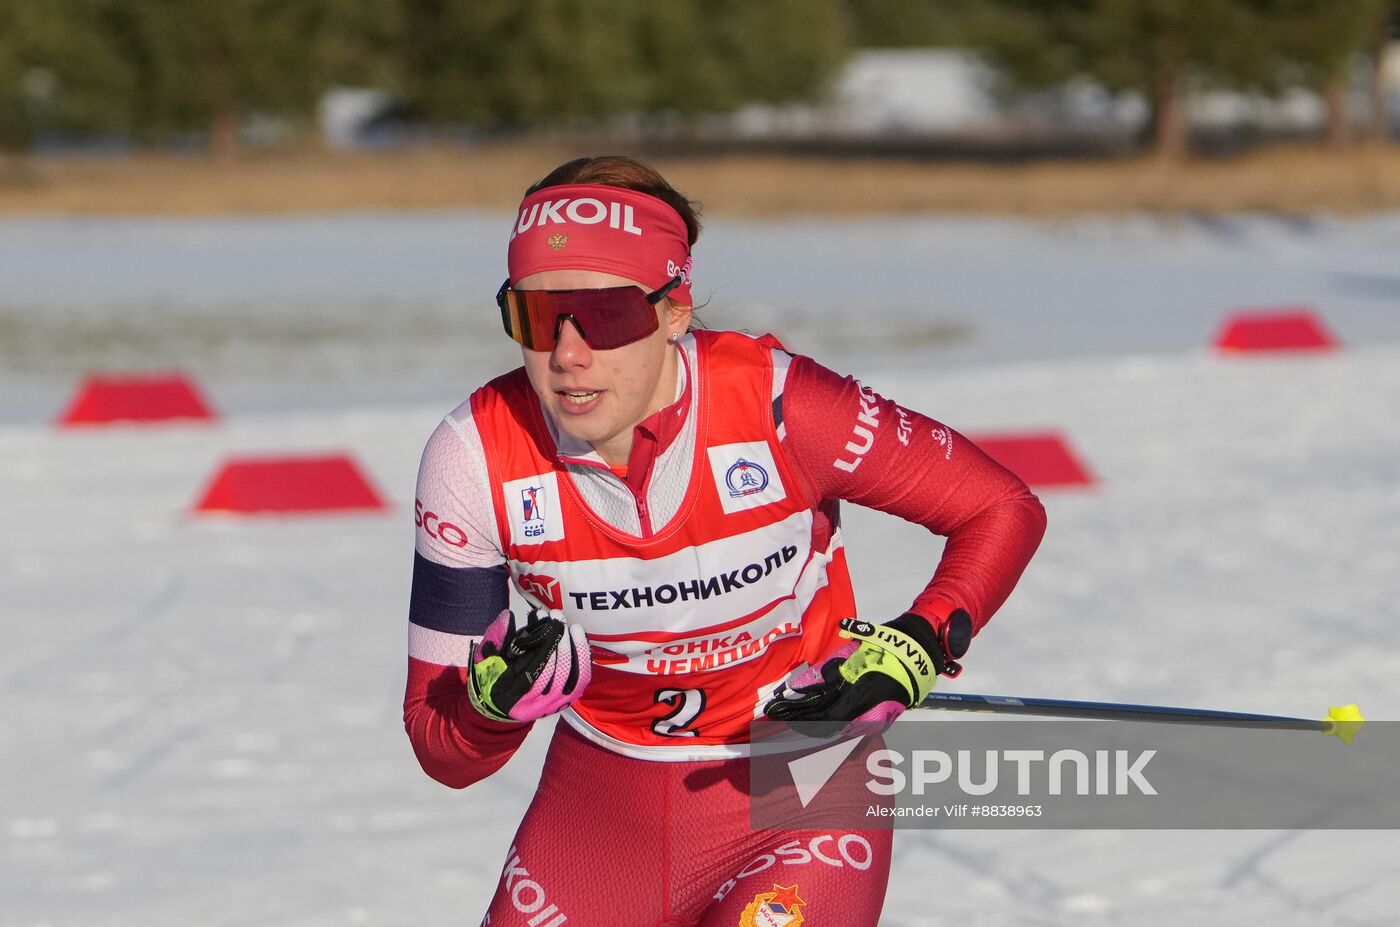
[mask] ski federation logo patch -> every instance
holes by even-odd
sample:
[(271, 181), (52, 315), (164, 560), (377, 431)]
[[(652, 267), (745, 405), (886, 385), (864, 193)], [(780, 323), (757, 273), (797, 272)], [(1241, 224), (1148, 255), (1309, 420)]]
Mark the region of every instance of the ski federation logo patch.
[(511, 517), (512, 542), (520, 545), (562, 540), (564, 535), (562, 512), (558, 503), (557, 475), (552, 472), (503, 483), (503, 495)]
[(769, 478), (766, 470), (758, 464), (741, 458), (726, 472), (726, 480), (731, 497), (737, 498), (760, 492), (768, 486)]
[(708, 455), (717, 492), (724, 512), (728, 514), (778, 502), (787, 497), (771, 448), (765, 441), (733, 444), (707, 448)]
[(740, 927), (799, 927), (806, 919), (799, 909), (807, 904), (798, 894), (798, 884), (786, 887), (774, 883), (772, 892), (759, 893), (740, 915), (739, 923)]

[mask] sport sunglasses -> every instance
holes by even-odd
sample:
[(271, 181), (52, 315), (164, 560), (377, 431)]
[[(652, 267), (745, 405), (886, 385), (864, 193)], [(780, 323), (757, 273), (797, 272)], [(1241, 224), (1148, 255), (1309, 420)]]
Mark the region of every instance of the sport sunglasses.
[(556, 346), (560, 329), (565, 319), (571, 320), (587, 344), (594, 350), (607, 350), (623, 346), (654, 333), (659, 326), (655, 304), (683, 282), (683, 276), (677, 275), (664, 286), (649, 294), (634, 286), (565, 290), (513, 290), (507, 278), (496, 295), (506, 333), (525, 348), (540, 351), (551, 351)]

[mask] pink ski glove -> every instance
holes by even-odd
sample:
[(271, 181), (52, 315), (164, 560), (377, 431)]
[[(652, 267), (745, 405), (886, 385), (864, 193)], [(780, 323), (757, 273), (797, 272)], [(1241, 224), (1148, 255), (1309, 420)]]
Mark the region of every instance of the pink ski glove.
[(591, 657), (588, 641), (580, 625), (568, 625), (554, 614), (532, 608), (524, 626), (519, 626), (512, 612), (505, 610), (488, 627), (480, 642), (472, 646), (470, 660), (469, 697), (474, 707), (483, 715), (498, 721), (527, 722), (558, 712), (580, 697), (591, 679)]

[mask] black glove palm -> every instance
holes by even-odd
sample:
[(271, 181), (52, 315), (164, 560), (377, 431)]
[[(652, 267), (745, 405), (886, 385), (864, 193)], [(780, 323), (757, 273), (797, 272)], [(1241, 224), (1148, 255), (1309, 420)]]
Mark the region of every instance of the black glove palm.
[(971, 617), (959, 609), (950, 615), (940, 636), (924, 618), (909, 612), (881, 626), (849, 618), (841, 621), (842, 636), (854, 639), (820, 663), (782, 684), (765, 707), (767, 718), (801, 726), (802, 732), (825, 737), (838, 732), (874, 733), (886, 729), (906, 709), (918, 705), (933, 687), (937, 675), (955, 676), (962, 668), (952, 659), (965, 653), (972, 634)]

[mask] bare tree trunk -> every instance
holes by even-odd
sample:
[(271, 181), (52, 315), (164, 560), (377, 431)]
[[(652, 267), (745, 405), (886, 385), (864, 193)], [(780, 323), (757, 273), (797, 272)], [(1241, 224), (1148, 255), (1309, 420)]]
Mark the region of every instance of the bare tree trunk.
[(1180, 161), (1187, 152), (1187, 125), (1181, 90), (1180, 66), (1170, 45), (1170, 39), (1165, 39), (1159, 49), (1159, 56), (1152, 86), (1152, 148), (1155, 155), (1165, 161)]
[(1390, 135), (1389, 116), (1387, 108), (1387, 54), (1389, 43), (1389, 9), (1384, 9), (1378, 18), (1373, 47), (1373, 65), (1371, 73), (1370, 98), (1370, 134), (1373, 140), (1383, 143), (1389, 140)]
[(225, 102), (220, 104), (214, 112), (210, 126), (210, 149), (213, 159), (219, 164), (229, 164), (238, 161), (240, 150), (238, 116), (236, 108), (233, 104)]
[(1350, 126), (1350, 114), (1348, 102), (1348, 67), (1342, 64), (1330, 77), (1324, 89), (1324, 99), (1326, 114), (1326, 136), (1328, 146), (1336, 151), (1348, 148), (1351, 139)]
[(214, 104), (210, 125), (210, 151), (215, 163), (227, 165), (237, 162), (240, 152), (239, 125), (236, 85), (233, 74), (233, 65), (225, 44), (216, 35), (210, 37), (206, 60)]
[(1386, 86), (1386, 73), (1382, 49), (1377, 58), (1376, 65), (1373, 70), (1370, 91), (1370, 106), (1371, 110), (1370, 127), (1370, 135), (1376, 142), (1384, 142), (1389, 139), (1390, 131), (1387, 107)]
[(0, 147), (0, 188), (31, 186), (37, 181), (33, 165), (25, 150), (18, 148), (10, 148)]

